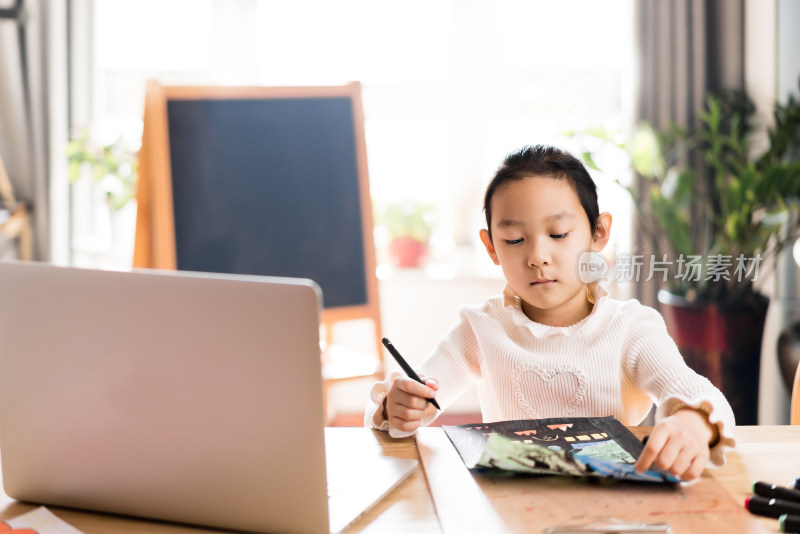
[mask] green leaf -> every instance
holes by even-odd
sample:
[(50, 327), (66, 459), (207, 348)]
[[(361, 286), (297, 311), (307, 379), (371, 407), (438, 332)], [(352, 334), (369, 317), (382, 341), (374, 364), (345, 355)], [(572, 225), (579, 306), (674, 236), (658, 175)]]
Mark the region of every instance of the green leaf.
[(680, 206), (683, 207), (687, 206), (691, 199), (692, 195), (692, 188), (695, 177), (693, 170), (685, 169), (679, 173), (675, 190), (674, 197), (675, 202)]
[(737, 212), (741, 207), (742, 194), (740, 181), (736, 177), (731, 177), (729, 181), (726, 195), (727, 207), (727, 212)]
[(81, 163), (77, 161), (70, 161), (68, 167), (68, 174), (70, 183), (74, 182), (80, 175), (80, 171)]
[(642, 175), (648, 178), (655, 178), (661, 176), (664, 172), (665, 165), (660, 143), (654, 131), (648, 127), (642, 127), (634, 136), (632, 143), (632, 151), (631, 158), (634, 169)]
[(585, 150), (582, 154), (584, 162), (591, 168), (597, 171), (600, 171), (600, 168), (596, 165), (594, 161), (591, 153)]
[(726, 239), (730, 242), (736, 242), (739, 238), (739, 226), (740, 216), (738, 212), (734, 212), (729, 214), (725, 223), (725, 227)]
[(137, 177), (137, 157), (136, 153), (124, 147), (121, 138), (108, 145), (93, 144), (87, 131), (83, 130), (80, 134), (69, 141), (65, 154), (69, 165), (69, 176), (71, 183), (79, 179), (84, 174), (88, 175), (101, 182), (103, 188), (108, 187), (108, 182), (116, 182), (106, 193), (108, 204), (115, 209), (122, 206), (130, 200), (135, 197)]

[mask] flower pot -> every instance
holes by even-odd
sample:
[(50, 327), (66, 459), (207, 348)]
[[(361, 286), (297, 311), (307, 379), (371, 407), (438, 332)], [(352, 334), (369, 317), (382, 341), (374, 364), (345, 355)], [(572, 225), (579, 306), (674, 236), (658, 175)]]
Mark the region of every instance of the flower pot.
[(684, 298), (662, 290), (658, 296), (662, 313), (669, 331), (689, 367), (710, 380), (727, 398), (733, 409), (738, 425), (757, 425), (760, 359), (763, 331), (769, 300), (759, 294), (753, 303), (721, 305), (714, 303), (690, 303)]
[(427, 252), (427, 243), (422, 242), (412, 238), (396, 238), (390, 244), (390, 254), (398, 268), (415, 268), (420, 267), (422, 259)]

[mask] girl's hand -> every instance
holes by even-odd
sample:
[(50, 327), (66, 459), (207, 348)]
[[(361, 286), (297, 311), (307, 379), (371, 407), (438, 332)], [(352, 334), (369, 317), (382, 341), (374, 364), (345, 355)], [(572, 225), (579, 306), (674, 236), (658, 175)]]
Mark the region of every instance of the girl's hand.
[(426, 410), (428, 403), (426, 399), (435, 397), (435, 393), (438, 389), (438, 382), (434, 377), (419, 376), (426, 383), (424, 385), (406, 376), (400, 376), (395, 379), (384, 401), (383, 417), (389, 422), (391, 427), (404, 431), (414, 431), (419, 427)]
[(709, 444), (717, 439), (716, 427), (710, 424), (705, 413), (691, 408), (685, 408), (664, 419), (654, 427), (636, 464), (636, 471), (643, 472), (653, 466), (663, 469), (685, 481), (694, 480), (700, 476), (709, 458)]

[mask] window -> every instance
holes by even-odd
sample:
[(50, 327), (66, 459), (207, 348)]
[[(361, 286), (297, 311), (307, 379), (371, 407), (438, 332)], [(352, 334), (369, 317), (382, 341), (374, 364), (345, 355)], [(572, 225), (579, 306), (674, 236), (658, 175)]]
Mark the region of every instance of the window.
[[(399, 200), (432, 206), (435, 221), (427, 267), (431, 276), (500, 275), (483, 253), (477, 234), (482, 225), (482, 195), (486, 184), (505, 154), (525, 144), (548, 143), (580, 153), (580, 146), (563, 132), (600, 126), (623, 131), (628, 121), (631, 50), (630, 0), (566, 0), (558, 2), (539, 0), (411, 0), (400, 4), (367, 0), (299, 0), (290, 2), (274, 0), (136, 0), (94, 0), (93, 130), (99, 135), (136, 140), (140, 134), (145, 79), (155, 76), (167, 84), (330, 85), (356, 80), (362, 83), (371, 191), (377, 212)], [(90, 239), (100, 228), (86, 206), (97, 202), (75, 191), (73, 247), (76, 260), (98, 261)], [(616, 247), (626, 248), (630, 209), (623, 190), (598, 175), (602, 209), (613, 212)], [(378, 227), (375, 239), (383, 275), (392, 275), (387, 239)], [(126, 244), (115, 250), (105, 232), (115, 262), (129, 265), (133, 230), (130, 222)]]

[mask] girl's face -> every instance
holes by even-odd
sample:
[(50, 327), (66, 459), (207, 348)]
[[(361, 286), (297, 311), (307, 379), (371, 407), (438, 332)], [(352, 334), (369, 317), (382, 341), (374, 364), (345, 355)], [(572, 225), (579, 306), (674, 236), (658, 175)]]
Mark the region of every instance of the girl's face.
[(579, 277), (579, 257), (585, 251), (601, 251), (608, 240), (611, 222), (610, 214), (605, 213), (600, 216), (596, 233), (592, 235), (588, 218), (576, 194), (567, 181), (548, 177), (533, 176), (520, 180), (506, 183), (497, 189), (491, 201), (491, 222), (492, 240), (486, 230), (481, 230), (481, 238), (493, 262), (501, 266), (508, 284), (521, 299), (524, 313), (533, 321), (554, 326), (568, 326), (581, 320), (590, 313), (592, 306), (587, 299), (587, 286)]

